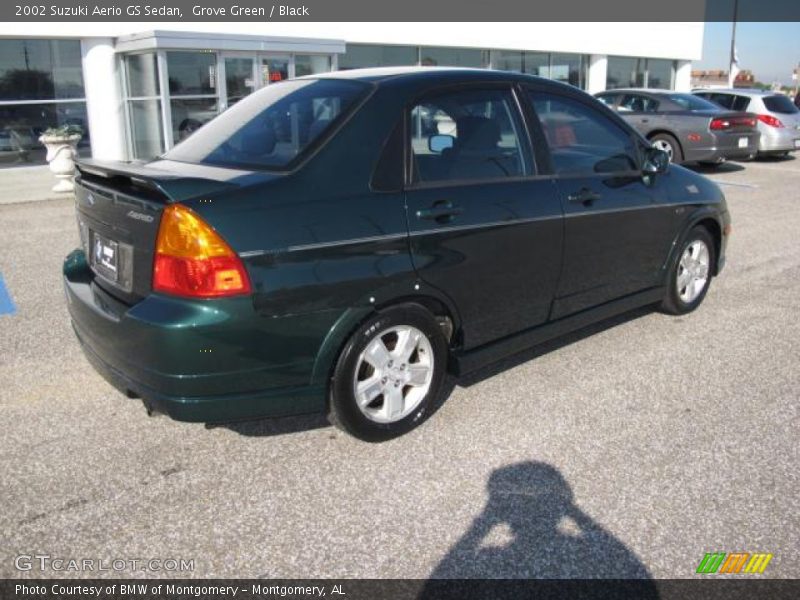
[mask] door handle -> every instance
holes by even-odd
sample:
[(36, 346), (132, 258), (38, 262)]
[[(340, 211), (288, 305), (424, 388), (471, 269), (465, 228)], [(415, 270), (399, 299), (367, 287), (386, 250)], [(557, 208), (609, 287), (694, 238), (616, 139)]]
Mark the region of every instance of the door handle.
[(642, 118), (641, 121), (643, 123), (648, 123), (649, 121), (649, 119), (647, 118)]
[(416, 215), (419, 219), (434, 220), (439, 223), (445, 223), (451, 221), (454, 217), (463, 213), (463, 209), (449, 201), (437, 201), (432, 207), (424, 209), (417, 210)]
[(572, 194), (568, 196), (568, 200), (573, 203), (580, 203), (585, 205), (589, 205), (595, 201), (599, 200), (601, 197), (601, 195), (587, 188), (582, 188), (579, 192)]

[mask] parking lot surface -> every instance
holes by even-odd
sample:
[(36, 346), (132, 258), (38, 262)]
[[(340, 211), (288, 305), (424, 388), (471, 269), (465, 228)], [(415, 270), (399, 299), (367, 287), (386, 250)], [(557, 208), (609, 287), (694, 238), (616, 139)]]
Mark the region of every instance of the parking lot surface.
[[(0, 495), (0, 576), (377, 577), (542, 577), (585, 576), (692, 577), (705, 552), (769, 552), (775, 554), (763, 577), (799, 577), (800, 483), (798, 396), (800, 384), (800, 159), (732, 164), (703, 172), (723, 186), (734, 221), (727, 266), (698, 311), (678, 319), (644, 309), (508, 360), (454, 385), (450, 397), (428, 422), (405, 437), (378, 446), (362, 443), (334, 430), (321, 417), (300, 417), (213, 428), (148, 417), (141, 403), (124, 397), (98, 377), (83, 357), (69, 325), (60, 278), (61, 259), (78, 244), (71, 199), (0, 206), (0, 272), (17, 312), (0, 316), (0, 461), (3, 483)], [(64, 558), (194, 560), (193, 571), (19, 572), (14, 565), (16, 556), (38, 554)]]

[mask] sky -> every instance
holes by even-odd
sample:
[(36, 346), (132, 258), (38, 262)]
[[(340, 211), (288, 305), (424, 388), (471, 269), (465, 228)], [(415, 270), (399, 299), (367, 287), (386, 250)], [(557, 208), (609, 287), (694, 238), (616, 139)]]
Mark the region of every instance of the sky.
[[(753, 72), (757, 81), (768, 83), (778, 81), (785, 85), (794, 85), (791, 75), (800, 62), (800, 22), (769, 23), (765, 22), (737, 22), (736, 43), (740, 69), (747, 69)], [(693, 69), (728, 69), (732, 23), (728, 22), (707, 22), (705, 26), (703, 55), (701, 60), (693, 62)]]

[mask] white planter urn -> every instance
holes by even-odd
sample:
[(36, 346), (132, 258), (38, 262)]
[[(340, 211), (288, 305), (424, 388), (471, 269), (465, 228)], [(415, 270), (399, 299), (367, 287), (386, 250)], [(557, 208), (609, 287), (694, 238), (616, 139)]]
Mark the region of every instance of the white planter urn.
[(52, 191), (60, 193), (74, 192), (74, 184), (73, 180), (75, 169), (75, 160), (78, 156), (77, 146), (82, 136), (78, 133), (67, 136), (53, 136), (43, 135), (38, 139), (47, 149), (46, 159), (52, 172), (58, 180)]

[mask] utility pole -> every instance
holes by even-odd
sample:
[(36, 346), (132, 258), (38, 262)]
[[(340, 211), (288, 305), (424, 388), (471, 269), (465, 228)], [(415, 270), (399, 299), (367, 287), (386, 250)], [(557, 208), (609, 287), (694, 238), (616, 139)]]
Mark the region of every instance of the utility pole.
[(736, 62), (736, 54), (735, 45), (736, 29), (738, 10), (738, 0), (734, 0), (733, 22), (729, 62), (729, 87), (733, 88), (735, 84), (734, 66)]

